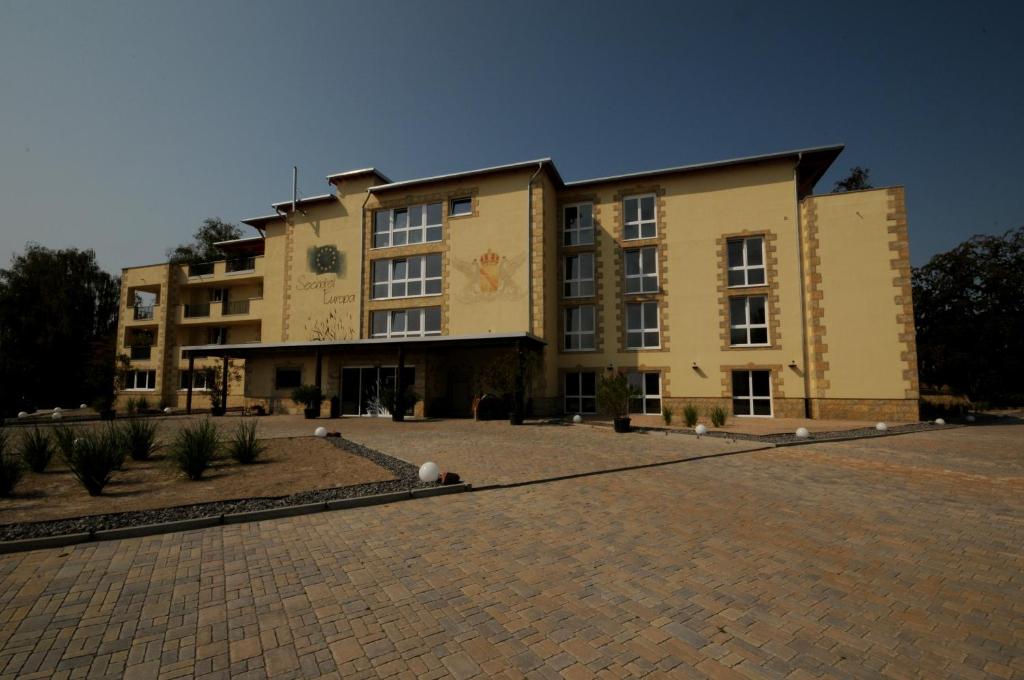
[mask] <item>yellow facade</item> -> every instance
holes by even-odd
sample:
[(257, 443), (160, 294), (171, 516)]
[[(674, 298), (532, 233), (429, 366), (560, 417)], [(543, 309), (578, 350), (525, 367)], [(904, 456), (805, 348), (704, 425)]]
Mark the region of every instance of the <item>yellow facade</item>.
[[(183, 409), (182, 378), (190, 354), (198, 367), (222, 367), (226, 356), (234, 368), (227, 406), (295, 410), (289, 398), (293, 381), (320, 384), (326, 396), (339, 398), (341, 412), (364, 412), (368, 384), (404, 364), (420, 398), (417, 414), (467, 415), (487, 366), (525, 343), (542, 358), (528, 389), (530, 410), (539, 415), (593, 410), (591, 385), (610, 371), (627, 372), (647, 393), (634, 407), (650, 413), (666, 406), (726, 407), (738, 415), (916, 419), (916, 376), (904, 203), (901, 189), (814, 196), (810, 189), (841, 149), (834, 147), (566, 184), (549, 159), (396, 184), (371, 169), (330, 177), (332, 192), (247, 222), (261, 231), (260, 254), (235, 273), (222, 261), (198, 279), (180, 264), (126, 269), (119, 347), (129, 350), (136, 326), (153, 332), (152, 358), (133, 360), (133, 366), (156, 371), (153, 398)], [(593, 241), (568, 242), (577, 215), (591, 215)], [(153, 317), (135, 321), (135, 291), (156, 295)], [(194, 408), (209, 406), (201, 391), (193, 391)], [(224, 245), (228, 263), (235, 244)], [(122, 391), (125, 398), (147, 391)]]

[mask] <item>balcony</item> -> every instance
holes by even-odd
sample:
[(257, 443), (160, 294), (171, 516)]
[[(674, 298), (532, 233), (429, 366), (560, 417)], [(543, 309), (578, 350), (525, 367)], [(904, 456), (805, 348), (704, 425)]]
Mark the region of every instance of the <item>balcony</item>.
[(180, 305), (181, 311), (178, 318), (178, 322), (185, 325), (204, 324), (218, 322), (240, 322), (260, 319), (262, 310), (262, 298), (250, 298), (248, 299), (230, 300), (225, 303), (211, 302)]
[(159, 309), (159, 305), (153, 304), (151, 305), (143, 305), (137, 306), (131, 304), (128, 308), (129, 312), (125, 317), (125, 326), (155, 326), (157, 323), (157, 316)]
[(187, 278), (183, 281), (184, 285), (242, 281), (258, 281), (263, 279), (263, 266), (264, 255), (239, 257), (205, 263), (191, 264), (184, 267)]
[(139, 321), (150, 320), (154, 320), (154, 305), (149, 305), (145, 306), (137, 306), (133, 307), (133, 320)]
[(148, 360), (151, 358), (153, 346), (148, 345), (143, 346), (134, 346), (130, 347), (130, 359), (135, 360)]

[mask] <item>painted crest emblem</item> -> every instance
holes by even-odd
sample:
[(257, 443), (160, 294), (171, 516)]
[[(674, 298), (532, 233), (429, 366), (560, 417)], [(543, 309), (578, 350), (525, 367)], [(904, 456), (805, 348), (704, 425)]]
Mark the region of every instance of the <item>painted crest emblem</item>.
[(498, 290), (500, 283), (500, 264), (501, 258), (489, 249), (485, 253), (481, 255), (478, 261), (479, 277), (479, 290), (484, 293), (492, 293)]

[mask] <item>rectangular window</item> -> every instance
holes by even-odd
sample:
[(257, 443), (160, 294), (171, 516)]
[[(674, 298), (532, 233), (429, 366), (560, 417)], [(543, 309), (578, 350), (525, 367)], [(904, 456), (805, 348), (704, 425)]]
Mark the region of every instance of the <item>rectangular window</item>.
[(755, 346), (768, 344), (768, 329), (766, 315), (766, 296), (749, 296), (745, 297), (729, 297), (730, 326), (730, 345), (735, 346)]
[(631, 240), (646, 238), (653, 238), (657, 236), (657, 231), (655, 207), (655, 195), (636, 196), (625, 198), (623, 204), (623, 240)]
[(575, 297), (586, 297), (593, 296), (595, 288), (594, 273), (594, 253), (587, 252), (564, 257), (564, 296), (568, 298)]
[(764, 240), (760, 237), (733, 239), (727, 241), (728, 257), (728, 287), (734, 287), (764, 285), (766, 281), (764, 258)]
[(582, 305), (582, 306), (566, 308), (565, 314), (564, 351), (582, 351), (595, 349), (595, 307), (591, 305)]
[(565, 392), (564, 411), (568, 414), (587, 414), (596, 413), (596, 373), (592, 371), (585, 372), (574, 372), (565, 374)]
[(275, 371), (275, 389), (289, 389), (298, 387), (302, 384), (301, 379), (301, 368), (279, 367)]
[(657, 302), (645, 302), (626, 304), (626, 316), (627, 336), (626, 345), (627, 349), (655, 349), (660, 347), (659, 311)]
[(228, 343), (228, 327), (215, 327), (207, 329), (207, 338), (208, 344), (212, 344), (223, 345)]
[(658, 292), (657, 250), (654, 246), (634, 249), (624, 251), (625, 269), (625, 294), (632, 294), (654, 292)]
[(418, 337), (432, 335), (439, 335), (441, 331), (441, 307), (424, 307), (415, 309), (395, 310), (380, 310), (372, 312), (371, 319), (372, 337)]
[(772, 416), (771, 389), (770, 371), (764, 370), (753, 370), (751, 371), (732, 371), (732, 381), (733, 411), (735, 416), (759, 416), (768, 417)]
[(374, 215), (373, 247), (378, 248), (440, 241), (442, 233), (442, 203), (422, 204), (397, 209), (376, 211)]
[(124, 390), (154, 390), (156, 385), (155, 374), (156, 370), (131, 370), (126, 373)]
[(660, 415), (661, 411), (660, 372), (632, 372), (627, 374), (627, 380), (635, 392), (635, 396), (630, 399), (630, 412), (639, 414)]
[(441, 293), (441, 253), (434, 253), (425, 255), (397, 259), (375, 260), (372, 264), (372, 299), (380, 299), (437, 295)]
[[(193, 371), (193, 390), (209, 390), (213, 382), (213, 369), (197, 369)], [(188, 370), (180, 370), (180, 390), (188, 390)]]
[(593, 217), (593, 207), (591, 203), (583, 203), (563, 207), (563, 242), (564, 246), (590, 245), (594, 244)]
[(472, 200), (471, 197), (452, 199), (450, 203), (450, 208), (449, 215), (452, 217), (456, 217), (470, 215), (472, 214)]

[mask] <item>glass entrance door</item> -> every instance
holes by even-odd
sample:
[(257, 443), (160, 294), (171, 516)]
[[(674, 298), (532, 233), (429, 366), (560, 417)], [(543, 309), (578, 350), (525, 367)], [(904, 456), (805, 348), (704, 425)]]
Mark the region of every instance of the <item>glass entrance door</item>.
[[(341, 415), (387, 416), (389, 412), (380, 402), (381, 393), (386, 390), (392, 390), (395, 386), (396, 366), (384, 366), (382, 367), (351, 367), (342, 369), (341, 400)], [(405, 367), (404, 383), (408, 389), (415, 383), (415, 367)], [(411, 406), (406, 413), (411, 413)]]

